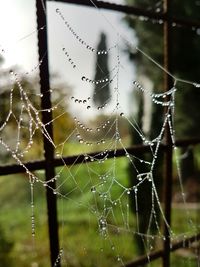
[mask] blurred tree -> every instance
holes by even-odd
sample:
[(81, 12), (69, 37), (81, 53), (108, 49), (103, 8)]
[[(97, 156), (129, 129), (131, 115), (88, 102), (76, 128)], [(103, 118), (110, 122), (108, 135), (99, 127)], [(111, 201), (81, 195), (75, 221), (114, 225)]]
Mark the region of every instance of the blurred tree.
[[(197, 30), (189, 29), (182, 27), (173, 27), (172, 34), (173, 43), (171, 44), (172, 54), (172, 70), (175, 75), (190, 80), (197, 80), (199, 76), (200, 61), (199, 44), (199, 38), (197, 35)], [(177, 84), (178, 89), (176, 96), (176, 115), (175, 119), (176, 131), (176, 136), (183, 138), (200, 136), (200, 129), (198, 123), (200, 120), (200, 114), (198, 111), (198, 107), (200, 100), (200, 93), (199, 88), (190, 85), (182, 84)], [(124, 19), (130, 27), (136, 34), (138, 41), (138, 46), (160, 64), (163, 65), (163, 25), (152, 20), (136, 19), (128, 16)], [(129, 51), (130, 57), (137, 66), (137, 76), (146, 75), (153, 83), (153, 92), (162, 92), (163, 75), (155, 65), (140, 53), (133, 53)], [(173, 1), (171, 12), (173, 16), (199, 18), (200, 5), (196, 1)], [(160, 106), (154, 104), (152, 107), (152, 117), (149, 135), (151, 139), (156, 137), (160, 130), (161, 126), (163, 110)], [(158, 12), (162, 12), (162, 2), (156, 2), (153, 0), (126, 0), (126, 4), (137, 6)], [(148, 221), (146, 217), (151, 207), (151, 194), (148, 199), (142, 202), (142, 195), (140, 203), (147, 202), (146, 207), (143, 207), (139, 216), (141, 223), (140, 231), (144, 231), (147, 227)], [(195, 174), (194, 164), (190, 162), (194, 159), (190, 149), (188, 160), (190, 168), (187, 172), (187, 178)], [(159, 192), (161, 187), (161, 172), (158, 168), (154, 179)], [(141, 100), (138, 103), (138, 123), (143, 127), (141, 120), (143, 113), (141, 105)], [(132, 138), (134, 144), (141, 143), (133, 131)], [(146, 192), (149, 188), (141, 188), (143, 196), (147, 196)], [(144, 245), (140, 243), (140, 252), (144, 253)], [(159, 156), (157, 166), (161, 166), (162, 159)], [(133, 170), (131, 169), (132, 174), (130, 177), (132, 185)], [(146, 224), (142, 225), (146, 220)], [(187, 179), (183, 173), (185, 179)]]
[(97, 53), (96, 64), (95, 76), (94, 79), (96, 82), (94, 86), (93, 99), (95, 105), (97, 106), (101, 106), (110, 101), (111, 94), (110, 91), (110, 79), (109, 75), (108, 58), (107, 47), (106, 34), (102, 32), (100, 35), (100, 40), (97, 46), (97, 51), (101, 52), (103, 53)]
[[(20, 88), (25, 92), (30, 102), (38, 113), (40, 117), (41, 114), (40, 109), (40, 98), (46, 96), (41, 96), (39, 92), (39, 85), (37, 77), (29, 78), (18, 75), (19, 85), (16, 80), (11, 81), (11, 77), (8, 70), (0, 74), (3, 78), (0, 93), (0, 107), (1, 111), (0, 116), (0, 134), (2, 139), (15, 151), (18, 141), (19, 141), (17, 153), (19, 154), (27, 148), (28, 142), (32, 139), (33, 141), (28, 153), (24, 154), (25, 160), (30, 160), (43, 156), (42, 133), (41, 129), (36, 126), (35, 122), (37, 121), (36, 112), (32, 110), (30, 114), (26, 107), (28, 102), (26, 102)], [(56, 145), (63, 142), (70, 133), (74, 123), (68, 111), (68, 101), (67, 101), (70, 88), (59, 83), (52, 85), (52, 98), (54, 133), (54, 140)], [(3, 148), (0, 157), (1, 161), (4, 162), (11, 158), (10, 152)], [(32, 117), (33, 127), (32, 136), (30, 136), (30, 120)], [(6, 126), (1, 129), (1, 128), (6, 122)], [(14, 72), (20, 73), (20, 71), (16, 70)], [(7, 119), (9, 114), (10, 114), (8, 121)]]
[[(172, 69), (174, 74), (179, 77), (183, 77), (188, 80), (195, 81), (198, 79), (199, 75), (200, 56), (199, 49), (199, 44), (198, 29), (195, 30), (182, 27), (173, 27), (172, 36), (173, 43), (171, 44), (172, 56)], [(197, 124), (200, 119), (200, 113), (198, 112), (198, 105), (200, 98), (199, 88), (190, 85), (178, 84), (180, 88), (177, 93), (176, 110), (176, 123), (177, 127), (176, 130), (177, 136), (182, 138), (189, 137), (195, 137), (200, 136), (200, 129)], [(126, 21), (130, 27), (137, 35), (139, 47), (143, 50), (160, 64), (163, 65), (163, 41), (162, 37), (163, 33), (163, 27), (158, 23), (154, 23), (151, 20), (145, 21), (137, 19), (133, 19), (127, 16)], [(154, 91), (161, 91), (163, 78), (161, 72), (146, 58), (139, 53), (137, 53), (131, 56), (137, 66), (138, 75), (144, 74), (150, 78), (154, 84)], [(171, 12), (173, 16), (183, 17), (184, 16), (195, 18), (200, 18), (199, 14), (200, 8), (198, 1), (189, 2), (185, 0), (181, 1), (173, 1)], [(155, 1), (137, 0), (125, 0), (129, 4), (149, 8), (149, 5), (155, 12), (158, 7), (155, 5)], [(157, 116), (160, 112), (152, 111), (157, 115), (153, 117), (152, 123), (157, 127), (151, 127), (155, 130), (160, 125), (159, 121), (161, 116)], [(159, 118), (156, 124), (155, 117)], [(160, 7), (159, 11), (162, 11), (162, 7)]]

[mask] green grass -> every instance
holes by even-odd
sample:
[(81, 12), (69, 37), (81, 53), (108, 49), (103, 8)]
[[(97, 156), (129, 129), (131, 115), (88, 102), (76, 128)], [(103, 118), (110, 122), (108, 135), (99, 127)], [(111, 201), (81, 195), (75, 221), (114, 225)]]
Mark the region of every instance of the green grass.
[[(137, 255), (137, 247), (134, 240), (134, 234), (127, 230), (125, 226), (128, 199), (128, 195), (123, 195), (121, 203), (118, 201), (116, 206), (110, 204), (108, 199), (117, 200), (124, 190), (117, 184), (112, 184), (112, 189), (109, 189), (112, 181), (115, 174), (118, 181), (126, 187), (128, 187), (127, 170), (128, 159), (124, 158), (118, 158), (115, 163), (115, 167), (112, 166), (113, 160), (108, 160), (103, 163), (96, 162), (92, 162), (87, 165), (77, 165), (70, 168), (66, 167), (64, 169), (58, 168), (56, 170), (60, 175), (57, 181), (58, 190), (58, 210), (60, 245), (64, 248), (63, 261), (63, 266), (74, 267), (95, 267), (120, 266), (120, 261), (117, 260), (118, 256), (122, 257), (124, 262), (134, 259)], [(36, 234), (34, 240), (31, 235), (31, 211), (30, 188), (29, 182), (26, 175), (13, 175), (0, 178), (0, 224), (4, 231), (6, 239), (13, 243), (13, 248), (9, 255), (4, 255), (9, 258), (9, 267), (17, 267), (34, 266), (34, 263), (39, 263), (35, 266), (44, 267), (49, 266), (49, 251), (45, 193), (44, 186), (36, 182), (34, 191), (35, 205), (35, 226)], [(178, 235), (183, 233), (192, 234), (196, 231), (189, 226), (185, 210), (177, 208), (173, 210), (172, 219), (172, 227), (175, 234)], [(197, 262), (191, 257), (189, 260), (175, 252), (171, 256), (172, 262), (172, 267), (183, 266), (195, 267)], [(112, 208), (112, 212), (107, 217), (107, 235), (105, 236), (100, 232), (98, 224), (98, 218), (103, 214), (104, 208), (104, 203)], [(199, 225), (199, 220), (196, 210), (190, 210), (190, 218), (195, 226)], [(134, 216), (130, 211), (129, 223), (129, 227), (134, 230), (136, 229), (136, 221)], [(111, 175), (106, 178), (106, 182), (101, 185), (100, 181), (100, 177), (108, 173)], [(109, 198), (100, 198), (99, 194), (105, 192), (108, 188), (109, 190)], [(148, 266), (157, 267), (161, 266), (161, 260), (158, 260)], [(43, 170), (36, 173), (42, 180), (44, 175)], [(91, 189), (94, 185), (97, 191), (92, 194)], [(66, 198), (60, 197), (61, 193)], [(95, 173), (90, 171), (95, 169)], [(112, 172), (108, 171), (112, 168)]]

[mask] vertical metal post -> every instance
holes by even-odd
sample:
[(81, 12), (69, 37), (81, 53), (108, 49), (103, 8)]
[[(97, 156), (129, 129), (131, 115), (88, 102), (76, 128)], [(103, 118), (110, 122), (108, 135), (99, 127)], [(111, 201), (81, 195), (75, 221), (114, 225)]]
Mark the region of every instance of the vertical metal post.
[[(167, 123), (165, 131), (165, 138), (167, 146), (167, 151), (166, 149), (164, 161), (165, 165), (164, 176), (165, 174), (164, 181), (164, 211), (166, 219), (169, 225), (171, 225), (171, 212), (172, 190), (172, 185), (173, 181), (172, 172), (172, 141), (169, 126)], [(172, 25), (170, 17), (170, 10), (171, 0), (163, 0), (163, 10), (165, 15), (167, 19), (164, 23), (164, 37), (163, 35), (164, 41), (164, 67), (170, 72), (172, 71), (171, 60), (171, 45), (172, 37), (171, 39), (172, 29)], [(164, 244), (163, 267), (170, 267), (170, 233), (168, 228), (165, 224), (164, 229), (164, 233), (165, 239)], [(164, 90), (166, 91), (170, 89), (173, 85), (173, 81), (171, 77), (166, 73), (164, 73)]]
[[(51, 101), (50, 84), (49, 79), (48, 56), (47, 33), (46, 3), (46, 0), (36, 0), (36, 9), (37, 21), (38, 35), (39, 59), (43, 58), (43, 63), (39, 66), (40, 74), (40, 89), (43, 96), (41, 99), (41, 107), (43, 110), (47, 110), (50, 112), (42, 112), (42, 122), (45, 126), (48, 133), (51, 139), (53, 140), (53, 128), (52, 124), (46, 124), (50, 121), (52, 121)], [(49, 238), (50, 244), (50, 248), (51, 266), (53, 267), (58, 256), (59, 252), (58, 224), (57, 219), (57, 215), (56, 196), (47, 186), (46, 190), (47, 208), (48, 216)], [(45, 162), (45, 171), (46, 181), (50, 180), (55, 176), (55, 172), (53, 163), (54, 157), (54, 148), (51, 142), (43, 135), (44, 152)], [(55, 189), (55, 182), (51, 182), (50, 186)], [(44, 31), (38, 30), (45, 25)], [(59, 262), (56, 266), (60, 266)]]

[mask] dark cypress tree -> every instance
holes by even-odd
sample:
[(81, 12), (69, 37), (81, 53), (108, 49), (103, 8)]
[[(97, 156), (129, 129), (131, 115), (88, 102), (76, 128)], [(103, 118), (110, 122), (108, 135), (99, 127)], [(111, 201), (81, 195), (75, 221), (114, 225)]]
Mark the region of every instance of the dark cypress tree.
[(97, 53), (96, 64), (96, 68), (94, 80), (96, 81), (95, 83), (93, 95), (93, 100), (95, 105), (97, 106), (101, 106), (108, 102), (109, 102), (111, 96), (110, 89), (110, 79), (109, 74), (108, 59), (107, 46), (106, 37), (105, 33), (102, 32), (100, 35), (100, 40), (97, 46), (97, 51), (101, 52), (103, 53)]

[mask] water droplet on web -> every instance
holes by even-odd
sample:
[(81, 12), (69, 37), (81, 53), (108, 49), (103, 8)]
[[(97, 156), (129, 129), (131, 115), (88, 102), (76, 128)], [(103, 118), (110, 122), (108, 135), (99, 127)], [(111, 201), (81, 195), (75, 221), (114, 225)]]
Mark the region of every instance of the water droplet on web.
[(139, 192), (138, 191), (137, 187), (135, 187), (134, 190), (135, 193)]
[(91, 192), (94, 193), (96, 192), (96, 189), (93, 185), (91, 188)]
[(90, 109), (91, 107), (92, 106), (87, 106), (87, 109)]
[(99, 220), (99, 225), (100, 231), (106, 231), (107, 227), (107, 223), (105, 218), (103, 217), (102, 216)]
[(193, 83), (193, 84), (196, 88), (200, 88), (200, 84), (196, 83)]
[(200, 35), (200, 29), (199, 27), (196, 31), (197, 35)]
[(118, 262), (121, 261), (121, 258), (118, 254), (117, 259)]

